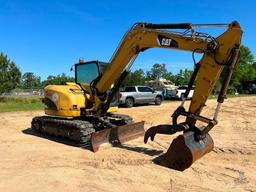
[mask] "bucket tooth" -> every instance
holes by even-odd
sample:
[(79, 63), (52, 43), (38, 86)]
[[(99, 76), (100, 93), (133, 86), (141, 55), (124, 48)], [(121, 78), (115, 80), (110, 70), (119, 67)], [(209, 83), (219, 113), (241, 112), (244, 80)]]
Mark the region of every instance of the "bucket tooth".
[(132, 140), (144, 135), (144, 121), (140, 122), (139, 122), (131, 124), (120, 126), (109, 129), (98, 131), (92, 134), (91, 139), (91, 143), (92, 151), (94, 152), (98, 151), (99, 148), (101, 144), (108, 143), (109, 143), (113, 145), (121, 144), (128, 141)]
[(210, 135), (208, 134), (205, 135), (205, 138), (199, 141), (195, 141), (194, 136), (194, 132), (190, 131), (180, 135), (174, 139), (166, 153), (163, 156), (161, 163), (162, 165), (176, 170), (183, 171), (191, 166), (195, 161), (203, 156), (213, 150), (214, 144), (212, 139)]

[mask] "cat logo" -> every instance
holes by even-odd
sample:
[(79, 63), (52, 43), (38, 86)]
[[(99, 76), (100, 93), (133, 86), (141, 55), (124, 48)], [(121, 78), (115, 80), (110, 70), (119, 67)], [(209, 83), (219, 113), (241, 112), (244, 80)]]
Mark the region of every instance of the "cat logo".
[(170, 39), (170, 38), (160, 35), (159, 35), (157, 40), (159, 45), (161, 46), (170, 47), (178, 47), (178, 45), (177, 41), (173, 40), (175, 39)]
[(166, 46), (170, 46), (171, 44), (172, 39), (163, 38), (161, 42), (161, 45)]

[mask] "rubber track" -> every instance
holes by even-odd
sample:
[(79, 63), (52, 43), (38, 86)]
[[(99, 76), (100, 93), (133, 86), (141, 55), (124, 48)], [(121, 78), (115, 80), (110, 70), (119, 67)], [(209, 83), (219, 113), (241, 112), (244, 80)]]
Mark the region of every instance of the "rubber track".
[(64, 138), (73, 141), (78, 146), (85, 147), (90, 146), (90, 142), (91, 134), (96, 131), (95, 130), (90, 122), (81, 120), (76, 120), (60, 119), (52, 117), (46, 116), (37, 116), (39, 117), (34, 117), (32, 121), (31, 126), (34, 131), (38, 131), (42, 133), (46, 133), (46, 134)]

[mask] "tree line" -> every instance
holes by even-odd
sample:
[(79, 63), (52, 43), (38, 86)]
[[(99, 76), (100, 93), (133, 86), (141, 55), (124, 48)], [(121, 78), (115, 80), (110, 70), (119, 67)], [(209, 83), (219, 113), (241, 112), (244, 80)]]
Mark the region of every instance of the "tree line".
[[(235, 88), (238, 92), (243, 93), (256, 93), (256, 62), (254, 57), (250, 49), (246, 46), (242, 46), (240, 50), (240, 56), (233, 73), (230, 84), (230, 88)], [(124, 85), (139, 85), (137, 84), (143, 85), (147, 81), (152, 80), (156, 80), (160, 78), (164, 78), (170, 81), (176, 85), (187, 85), (193, 72), (193, 70), (186, 69), (184, 70), (181, 69), (176, 75), (166, 69), (166, 64), (154, 64), (150, 70), (145, 72), (141, 69), (136, 70), (130, 73), (123, 84)], [(220, 90), (221, 84), (224, 79), (224, 77), (226, 70), (226, 65), (219, 79), (214, 88), (214, 92)]]
[(73, 77), (67, 76), (67, 75), (63, 73), (59, 75), (53, 76), (55, 75), (49, 75), (46, 80), (41, 81), (41, 79), (39, 76), (33, 75), (35, 74), (31, 72), (27, 72), (23, 74), (21, 80), (21, 85), (20, 83), (21, 88), (27, 89), (36, 88), (42, 88), (48, 85), (52, 84), (59, 85), (63, 85), (67, 82), (73, 82), (75, 81)]
[(193, 72), (193, 70), (186, 69), (184, 70), (181, 69), (177, 74), (173, 74), (172, 72), (168, 72), (166, 68), (166, 64), (162, 63), (162, 64), (157, 63), (153, 65), (150, 70), (145, 72), (141, 69), (135, 70), (134, 72), (130, 72), (130, 73), (127, 77), (123, 83), (123, 86), (143, 85), (148, 81), (153, 80), (158, 80), (161, 78), (165, 79), (171, 82), (176, 85), (187, 85), (191, 76)]
[(46, 80), (41, 81), (41, 77), (37, 76), (32, 72), (25, 72), (23, 75), (17, 65), (12, 61), (10, 60), (6, 54), (2, 53), (0, 53), (0, 94), (4, 92), (8, 92), (15, 88), (30, 89), (44, 88), (46, 85), (53, 84), (63, 85), (67, 82), (74, 82), (74, 78), (67, 75), (63, 73), (59, 75), (53, 76), (55, 75), (49, 75)]
[[(64, 84), (67, 82), (74, 82), (74, 78), (67, 75), (63, 73), (59, 75), (49, 75), (46, 80), (42, 81), (40, 77), (35, 75), (33, 72), (26, 72), (22, 74), (17, 65), (7, 57), (4, 53), (0, 53), (0, 93), (7, 92), (15, 88), (31, 89), (32, 88), (42, 88), (50, 84), (57, 84), (59, 85)], [(149, 71), (143, 71), (142, 69), (138, 69), (130, 73), (125, 80), (122, 85), (124, 86), (131, 85), (143, 85), (146, 81), (153, 80), (157, 80), (161, 78), (167, 79), (176, 85), (184, 85), (188, 84), (190, 78), (193, 71), (188, 69), (180, 70), (176, 75), (166, 69), (166, 65), (163, 63), (155, 63)], [(240, 57), (234, 71), (230, 84), (231, 87), (236, 88), (240, 92), (250, 92), (250, 89), (254, 88), (256, 93), (256, 64), (255, 59), (252, 53), (248, 47), (242, 45), (240, 52)], [(224, 67), (223, 73), (220, 79), (216, 84), (215, 89), (220, 89), (221, 83), (226, 69)]]

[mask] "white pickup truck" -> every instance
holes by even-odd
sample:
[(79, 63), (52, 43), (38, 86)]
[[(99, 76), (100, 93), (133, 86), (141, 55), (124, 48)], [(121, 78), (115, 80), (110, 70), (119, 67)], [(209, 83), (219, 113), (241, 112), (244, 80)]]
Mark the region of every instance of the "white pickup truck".
[(160, 105), (163, 99), (163, 96), (161, 91), (156, 91), (151, 88), (147, 86), (129, 86), (124, 89), (125, 90), (120, 92), (121, 96), (119, 100), (119, 104), (123, 104), (127, 107), (133, 107), (135, 103), (136, 104), (144, 104), (153, 102), (157, 105)]

